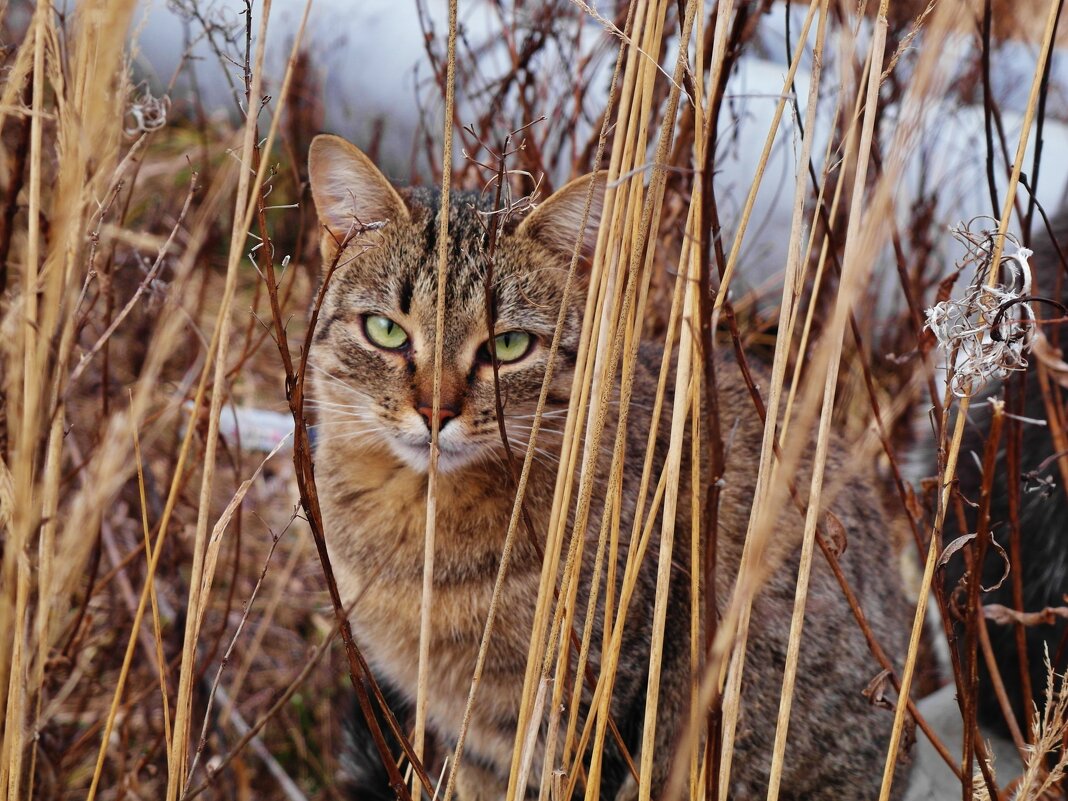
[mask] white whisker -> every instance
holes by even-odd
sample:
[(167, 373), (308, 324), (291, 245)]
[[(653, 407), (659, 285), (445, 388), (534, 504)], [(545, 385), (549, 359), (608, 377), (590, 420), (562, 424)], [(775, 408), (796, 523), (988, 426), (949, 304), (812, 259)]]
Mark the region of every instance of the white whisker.
[(351, 409), (362, 409), (365, 407), (355, 404), (346, 404), (314, 398), (308, 398), (304, 401), (306, 406), (328, 408)]
[(357, 441), (362, 439), (371, 440), (376, 444), (381, 443), (381, 438), (373, 436), (377, 431), (355, 430), (357, 431), (345, 431), (337, 432), (327, 436), (321, 436), (316, 439), (316, 447), (327, 442), (335, 442), (343, 440), (350, 440)]
[(308, 366), (323, 376), (329, 379), (340, 387), (348, 392), (361, 398), (367, 398), (366, 393), (323, 368), (309, 361)]
[[(330, 418), (343, 418), (364, 420), (370, 422), (376, 422), (379, 420), (375, 414), (362, 411), (335, 409), (326, 410)], [(327, 414), (322, 415), (326, 418)]]

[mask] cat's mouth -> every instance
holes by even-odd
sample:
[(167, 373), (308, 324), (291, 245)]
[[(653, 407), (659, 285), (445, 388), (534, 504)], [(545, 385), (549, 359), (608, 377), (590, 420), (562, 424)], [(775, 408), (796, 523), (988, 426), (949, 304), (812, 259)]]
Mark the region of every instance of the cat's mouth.
[[(407, 438), (391, 437), (389, 443), (393, 453), (410, 468), (418, 472), (429, 472), (431, 444), (429, 438), (413, 441)], [(455, 471), (474, 462), (480, 456), (480, 449), (467, 445), (452, 443), (444, 439), (439, 439), (438, 469), (443, 472)]]

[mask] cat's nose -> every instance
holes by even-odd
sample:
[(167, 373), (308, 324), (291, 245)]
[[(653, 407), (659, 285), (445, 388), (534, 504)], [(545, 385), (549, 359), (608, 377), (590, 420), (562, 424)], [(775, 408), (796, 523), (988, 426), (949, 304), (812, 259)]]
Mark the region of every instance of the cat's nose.
[[(445, 404), (441, 404), (439, 408), (438, 418), (439, 422), (439, 431), (443, 428), (449, 420), (453, 419), (459, 414), (459, 410), (452, 406)], [(430, 405), (421, 405), (417, 407), (417, 411), (423, 419), (429, 432), (431, 429), (433, 414), (433, 407)]]

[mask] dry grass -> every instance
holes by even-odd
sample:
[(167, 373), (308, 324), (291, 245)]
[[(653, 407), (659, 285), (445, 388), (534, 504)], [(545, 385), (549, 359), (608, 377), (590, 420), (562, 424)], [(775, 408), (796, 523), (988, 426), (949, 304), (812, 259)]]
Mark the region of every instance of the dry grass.
[[(324, 552), (302, 414), (303, 345), (318, 291), (317, 229), (303, 180), (303, 150), (320, 125), (313, 103), (288, 101), (314, 92), (315, 73), (297, 35), (281, 86), (263, 85), (268, 3), (255, 36), (231, 41), (251, 111), (235, 123), (183, 115), (133, 82), (128, 41), (133, 2), (88, 1), (65, 17), (41, 1), (26, 29), (7, 8), (4, 82), (0, 98), (0, 276), (3, 352), (0, 446), (0, 629), (12, 635), (0, 639), (0, 799), (335, 798), (341, 720), (353, 708), (343, 674), (364, 669), (336, 617), (340, 604), (314, 554)], [(871, 674), (903, 664), (888, 680), (913, 699), (928, 599), (947, 612), (945, 593), (932, 592), (969, 399), (935, 391), (933, 339), (920, 325), (944, 271), (942, 233), (931, 229), (931, 196), (901, 197), (910, 154), (923, 147), (925, 109), (966, 86), (945, 54), (964, 13), (953, 4), (871, 4), (869, 35), (854, 39), (855, 3), (812, 0), (781, 61), (784, 80), (758, 168), (747, 180), (739, 218), (721, 234), (714, 167), (723, 156), (727, 78), (760, 29), (762, 3), (636, 0), (596, 11), (604, 51), (618, 54), (607, 103), (598, 101), (583, 61), (566, 80), (525, 67), (593, 8), (579, 3), (537, 13), (521, 31), (499, 16), (512, 68), (487, 79), (469, 45), (457, 48), (455, 17), (447, 37), (429, 38), (427, 58), (451, 126), (427, 116), (413, 161), (444, 186), (481, 186), (482, 142), (497, 143), (508, 130), (525, 143), (506, 164), (515, 177), (569, 163), (575, 175), (607, 163), (609, 181), (558, 477), (510, 779), (512, 790), (533, 778), (554, 800), (580, 796), (584, 754), (592, 788), (611, 729), (608, 712), (628, 602), (651, 536), (660, 538), (650, 675), (659, 675), (673, 549), (679, 475), (721, 455), (725, 433), (699, 415), (713, 345), (771, 362), (760, 470), (743, 565), (712, 641), (701, 642), (702, 583), (693, 577), (693, 715), (676, 755), (654, 754), (655, 718), (647, 715), (638, 770), (641, 798), (726, 798), (752, 602), (780, 555), (770, 546), (782, 508), (796, 504), (806, 516), (800, 575), (772, 764), (774, 800), (786, 751), (808, 572), (833, 535), (817, 513), (841, 482), (823, 471), (832, 429), (846, 432), (861, 459), (881, 461), (888, 496), (911, 526), (923, 573), (909, 651), (887, 655), (872, 641)], [(574, 618), (585, 529), (598, 481), (616, 502), (623, 458), (643, 463), (642, 498), (626, 569), (592, 588), (608, 597), (604, 652), (587, 721), (574, 714), (582, 682), (562, 681), (577, 647), (585, 668), (593, 618)], [(746, 271), (744, 244), (782, 119), (802, 121), (786, 269), (760, 297), (727, 291)], [(628, 454), (611, 425), (623, 431), (639, 343), (655, 338), (667, 345), (656, 404), (675, 388), (666, 468), (655, 475), (652, 451)], [(1026, 735), (1035, 750), (1017, 790), (1024, 799), (1059, 791), (1064, 756), (1045, 762), (1064, 740), (1066, 695), (1054, 692)], [(908, 415), (925, 404), (934, 408), (943, 449), (937, 496), (925, 510), (901, 478), (900, 457), (914, 445)], [(994, 36), (1029, 41), (1038, 57), (1020, 144), (1046, 101), (1041, 69), (1055, 40), (1057, 3), (1036, 2), (1042, 28), (994, 3)], [(228, 409), (247, 406), (296, 415), (297, 454), (256, 452), (225, 424)], [(1019, 230), (1017, 182), (1032, 169), (1016, 139), (989, 143), (1009, 188), (996, 209), (1002, 233)], [(981, 739), (968, 735), (964, 753), (949, 757), (967, 795), (998, 795)], [(621, 536), (616, 515), (606, 514), (595, 544), (597, 560), (614, 566)], [(916, 707), (899, 703), (882, 791), (888, 797), (899, 744)], [(795, 104), (794, 71), (816, 53), (805, 114)], [(545, 775), (531, 778), (534, 734), (547, 716)], [(817, 443), (811, 486), (796, 486), (807, 431)], [(651, 761), (675, 757), (671, 787), (650, 787)], [(521, 500), (517, 500), (497, 583), (506, 581), (510, 546), (521, 529)], [(425, 683), (421, 681), (412, 755), (422, 757)], [(963, 623), (973, 644), (983, 607), (973, 598)], [(603, 447), (615, 455), (610, 477), (590, 469)], [(975, 697), (965, 666), (953, 660), (962, 699)], [(454, 134), (472, 158), (451, 169)], [(964, 700), (965, 729), (975, 731), (975, 702)], [(693, 527), (706, 529), (705, 507), (694, 500)], [(569, 112), (532, 125), (556, 101)], [(408, 776), (413, 796), (434, 777)], [(533, 450), (517, 468), (523, 492)], [(837, 70), (835, 82), (819, 76), (825, 60)], [(434, 517), (427, 521), (427, 553), (433, 555)], [(495, 622), (490, 614), (476, 678)], [(963, 546), (981, 557), (983, 536)], [(450, 763), (463, 759), (463, 735)]]

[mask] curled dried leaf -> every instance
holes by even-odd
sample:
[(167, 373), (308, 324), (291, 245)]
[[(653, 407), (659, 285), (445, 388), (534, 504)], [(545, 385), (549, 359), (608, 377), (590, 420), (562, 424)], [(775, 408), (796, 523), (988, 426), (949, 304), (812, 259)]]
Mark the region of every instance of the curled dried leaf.
[(862, 692), (863, 696), (868, 699), (872, 706), (890, 710), (894, 710), (896, 694), (891, 679), (891, 672), (884, 669), (873, 678)]
[(912, 756), (913, 750), (916, 740), (916, 730), (917, 724), (911, 712), (906, 711), (902, 732), (901, 745), (897, 757), (898, 764), (907, 765), (912, 763)]
[(846, 529), (838, 517), (832, 512), (828, 510), (824, 512), (823, 521), (823, 528), (827, 541), (829, 547), (836, 557), (840, 557), (846, 550), (848, 543), (848, 539)]
[(916, 520), (923, 520), (924, 511), (919, 498), (910, 484), (905, 484), (904, 488), (905, 492), (904, 504), (909, 514)]
[(1029, 627), (1041, 625), (1051, 625), (1059, 618), (1068, 619), (1068, 607), (1047, 607), (1041, 610), (1033, 612), (1023, 612), (998, 604), (988, 604), (983, 606), (984, 617), (988, 620), (999, 625), (1011, 625), (1017, 623)]
[(965, 546), (969, 542), (975, 539), (977, 535), (974, 532), (957, 538), (947, 545), (940, 556), (936, 565), (936, 569), (943, 569), (948, 563), (951, 557)]
[(1002, 575), (995, 585), (989, 588), (981, 586), (982, 592), (991, 592), (1001, 587), (1004, 582), (1011, 572), (1011, 564), (1008, 555), (1003, 547), (991, 536), (990, 542), (1002, 559), (1004, 567)]

